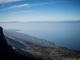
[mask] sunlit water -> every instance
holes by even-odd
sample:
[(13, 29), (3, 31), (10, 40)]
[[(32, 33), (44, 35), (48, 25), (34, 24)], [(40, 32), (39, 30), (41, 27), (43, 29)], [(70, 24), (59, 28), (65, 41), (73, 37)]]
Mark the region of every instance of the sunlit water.
[(80, 52), (80, 23), (0, 23), (0, 27), (1, 26), (5, 29), (11, 29), (22, 30), (20, 31), (19, 32), (31, 35), (32, 36), (39, 37), (37, 38), (45, 39), (49, 41), (53, 42), (59, 46), (64, 47), (66, 47), (70, 49), (79, 50)]

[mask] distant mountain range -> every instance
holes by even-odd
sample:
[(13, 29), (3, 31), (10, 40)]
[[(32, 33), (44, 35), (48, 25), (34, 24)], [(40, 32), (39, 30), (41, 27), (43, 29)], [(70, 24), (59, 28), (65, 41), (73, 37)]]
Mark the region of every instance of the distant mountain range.
[(0, 22), (1, 23), (55, 23), (56, 22), (56, 23), (60, 22), (58, 23), (63, 22), (80, 22), (80, 20), (73, 20), (69, 21), (65, 20), (67, 21), (34, 21), (24, 22), (15, 21), (5, 22)]
[(1, 23), (22, 23), (18, 21), (11, 21), (9, 22), (0, 22)]

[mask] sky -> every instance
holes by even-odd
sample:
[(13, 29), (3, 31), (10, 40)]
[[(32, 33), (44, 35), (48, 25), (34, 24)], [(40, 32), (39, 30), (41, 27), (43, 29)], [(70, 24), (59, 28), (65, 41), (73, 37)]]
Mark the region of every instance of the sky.
[(23, 22), (34, 21), (69, 21), (76, 20), (80, 20), (80, 0), (0, 0), (0, 22), (4, 22), (17, 21)]

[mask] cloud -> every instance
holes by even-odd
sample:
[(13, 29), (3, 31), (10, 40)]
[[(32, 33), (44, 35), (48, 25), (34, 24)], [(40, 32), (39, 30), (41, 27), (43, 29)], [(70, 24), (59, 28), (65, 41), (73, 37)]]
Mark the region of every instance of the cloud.
[(0, 0), (0, 4), (8, 3), (13, 2), (22, 1), (20, 0)]
[(13, 14), (18, 13), (30, 12), (34, 11), (32, 10), (29, 10), (25, 11), (13, 12)]
[(29, 7), (31, 5), (29, 4), (24, 4), (20, 5), (12, 6), (1, 10), (5, 10), (15, 8), (25, 7)]
[(49, 4), (51, 3), (41, 3), (41, 5), (44, 5)]
[(51, 3), (47, 3), (43, 2), (42, 3), (34, 4), (30, 5), (33, 6), (38, 6), (50, 4)]
[(41, 2), (43, 3), (33, 4), (27, 4), (15, 5), (4, 9), (0, 9), (1, 10), (6, 10), (15, 8), (26, 7), (38, 6), (49, 4), (51, 3), (47, 3)]

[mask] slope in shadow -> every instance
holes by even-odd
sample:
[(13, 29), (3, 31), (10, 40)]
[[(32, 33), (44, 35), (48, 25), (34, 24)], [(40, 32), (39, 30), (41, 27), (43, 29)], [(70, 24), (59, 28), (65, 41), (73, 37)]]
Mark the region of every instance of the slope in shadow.
[(9, 45), (8, 44), (3, 33), (3, 30), (1, 26), (0, 28), (0, 60), (6, 60), (4, 59), (9, 60), (39, 60), (37, 59), (33, 56), (34, 57), (30, 56), (29, 58), (29, 56), (25, 56), (18, 53), (18, 52), (11, 48), (13, 47)]

